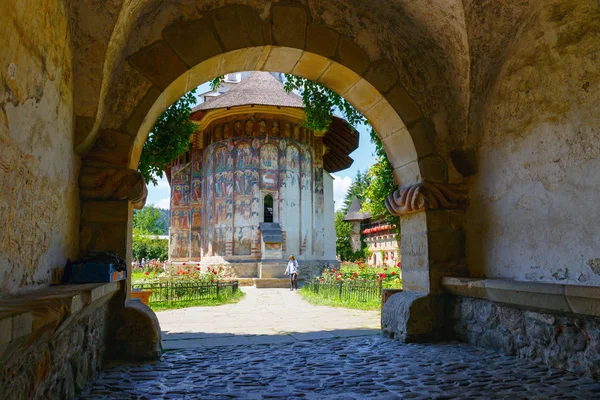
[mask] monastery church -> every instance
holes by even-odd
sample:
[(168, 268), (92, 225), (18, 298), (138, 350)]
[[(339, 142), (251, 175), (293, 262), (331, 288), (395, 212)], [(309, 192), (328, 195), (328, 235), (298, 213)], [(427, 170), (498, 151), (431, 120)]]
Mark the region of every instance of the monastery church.
[(333, 179), (330, 174), (348, 168), (354, 161), (347, 155), (358, 147), (358, 133), (342, 119), (335, 116), (327, 132), (313, 132), (303, 125), (305, 115), (301, 97), (293, 93), (286, 93), (280, 80), (268, 72), (253, 72), (239, 83), (226, 82), (233, 87), (220, 96), (203, 96), (208, 100), (193, 109), (191, 117), (197, 128), (190, 140), (190, 150), (173, 161), (167, 173), (171, 188), (169, 257), (174, 262), (196, 262), (202, 265), (224, 265), (230, 267), (233, 274), (242, 278), (283, 278), (288, 255), (294, 254), (302, 268), (319, 269), (328, 264), (336, 263), (333, 190)]

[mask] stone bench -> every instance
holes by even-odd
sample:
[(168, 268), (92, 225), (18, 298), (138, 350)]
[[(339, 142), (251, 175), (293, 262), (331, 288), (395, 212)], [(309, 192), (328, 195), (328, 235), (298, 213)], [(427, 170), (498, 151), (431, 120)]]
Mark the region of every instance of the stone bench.
[(3, 367), (1, 373), (12, 378), (0, 380), (0, 392), (28, 398), (72, 398), (102, 366), (104, 352), (106, 344), (106, 330), (108, 314), (108, 302), (120, 288), (117, 282), (109, 283), (55, 286), (23, 294), (11, 296), (0, 299), (0, 363)]
[(600, 316), (600, 287), (536, 282), (530, 282), (500, 279), (485, 279), (467, 278), (445, 277), (442, 281), (442, 285), (447, 293), (458, 296), (485, 299), (494, 302), (526, 309), (545, 311), (552, 311), (598, 317)]

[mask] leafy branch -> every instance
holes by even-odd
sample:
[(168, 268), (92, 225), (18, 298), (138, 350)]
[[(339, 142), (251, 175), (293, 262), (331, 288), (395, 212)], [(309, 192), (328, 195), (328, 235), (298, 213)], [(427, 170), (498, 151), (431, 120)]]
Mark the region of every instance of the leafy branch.
[(302, 98), (305, 109), (306, 120), (305, 123), (308, 128), (315, 131), (323, 131), (329, 128), (332, 120), (332, 115), (336, 109), (340, 110), (346, 121), (353, 127), (364, 124), (368, 124), (367, 120), (349, 103), (342, 97), (333, 91), (313, 81), (293, 75), (285, 74), (286, 80), (284, 87), (286, 92), (298, 91)]
[(192, 105), (196, 102), (195, 89), (186, 94), (168, 108), (160, 117), (151, 131), (143, 149), (139, 162), (138, 169), (148, 183), (151, 182), (156, 186), (158, 183), (157, 178), (162, 178), (163, 173), (172, 160), (184, 153), (189, 149), (190, 137), (195, 130), (195, 124), (190, 120), (190, 116), (192, 109)]

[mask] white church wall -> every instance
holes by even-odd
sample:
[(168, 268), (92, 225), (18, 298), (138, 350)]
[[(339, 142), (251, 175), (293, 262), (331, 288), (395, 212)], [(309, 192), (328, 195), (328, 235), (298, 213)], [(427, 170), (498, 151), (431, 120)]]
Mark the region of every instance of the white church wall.
[(333, 190), (333, 177), (328, 173), (324, 171), (323, 174), (324, 204), (324, 226), (325, 230), (324, 241), (324, 255), (326, 260), (336, 260), (336, 242), (335, 219), (335, 210)]

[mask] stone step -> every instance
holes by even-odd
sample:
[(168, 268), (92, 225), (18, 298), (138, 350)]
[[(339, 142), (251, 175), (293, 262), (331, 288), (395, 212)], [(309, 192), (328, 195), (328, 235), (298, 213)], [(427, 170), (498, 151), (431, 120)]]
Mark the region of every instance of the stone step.
[(253, 278), (256, 288), (290, 288), (290, 283), (289, 278)]

